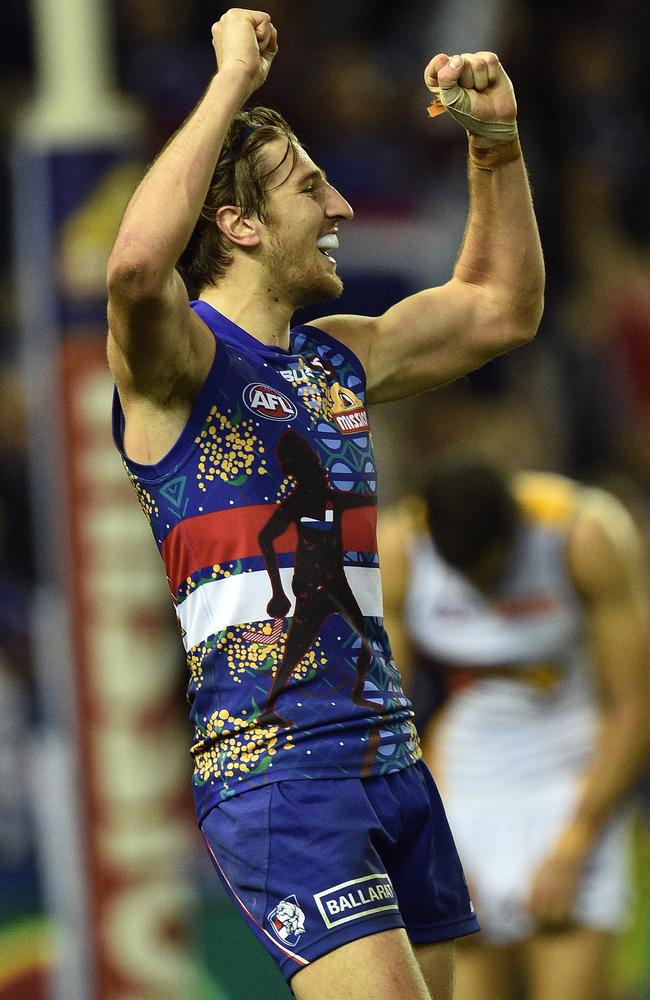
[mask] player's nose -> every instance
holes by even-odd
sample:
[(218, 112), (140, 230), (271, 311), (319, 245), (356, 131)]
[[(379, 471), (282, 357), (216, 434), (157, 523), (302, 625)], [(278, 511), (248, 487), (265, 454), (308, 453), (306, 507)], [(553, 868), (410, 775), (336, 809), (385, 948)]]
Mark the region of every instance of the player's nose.
[(348, 201), (342, 196), (338, 190), (328, 183), (327, 188), (327, 196), (325, 213), (328, 218), (337, 218), (350, 220), (355, 216), (352, 208)]

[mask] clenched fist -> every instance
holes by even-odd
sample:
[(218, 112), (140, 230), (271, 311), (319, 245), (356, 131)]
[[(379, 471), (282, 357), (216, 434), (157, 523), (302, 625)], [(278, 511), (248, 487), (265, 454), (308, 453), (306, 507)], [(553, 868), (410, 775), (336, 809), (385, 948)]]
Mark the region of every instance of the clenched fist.
[(425, 84), (437, 97), (441, 110), (447, 110), (469, 133), (493, 141), (507, 142), (517, 136), (516, 119), (517, 108), (513, 87), (496, 54), (491, 52), (477, 52), (450, 57), (443, 53), (436, 55), (428, 64), (424, 73)]
[(278, 50), (277, 32), (271, 21), (269, 14), (261, 11), (234, 8), (227, 11), (212, 27), (212, 37), (219, 71), (235, 71), (244, 75), (250, 83), (249, 96), (264, 83), (269, 72), (271, 64)]

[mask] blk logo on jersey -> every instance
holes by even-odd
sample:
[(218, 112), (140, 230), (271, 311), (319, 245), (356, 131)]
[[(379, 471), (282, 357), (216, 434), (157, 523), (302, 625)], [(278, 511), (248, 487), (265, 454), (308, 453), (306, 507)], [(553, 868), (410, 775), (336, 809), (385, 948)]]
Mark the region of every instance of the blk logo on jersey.
[(281, 392), (263, 383), (251, 383), (244, 388), (243, 396), (244, 402), (248, 409), (254, 413), (267, 419), (279, 421), (287, 421), (297, 417), (297, 409), (291, 400)]
[(313, 896), (326, 926), (330, 928), (386, 910), (398, 910), (398, 904), (392, 884), (386, 873), (367, 876), (336, 885)]
[(287, 381), (294, 385), (307, 384), (311, 382), (314, 374), (309, 365), (307, 365), (302, 357), (299, 357), (298, 364), (291, 368), (284, 369), (280, 369), (278, 373)]
[(298, 904), (297, 897), (293, 894), (280, 901), (268, 915), (267, 919), (276, 936), (280, 941), (293, 947), (298, 943), (300, 937), (305, 931), (305, 914)]

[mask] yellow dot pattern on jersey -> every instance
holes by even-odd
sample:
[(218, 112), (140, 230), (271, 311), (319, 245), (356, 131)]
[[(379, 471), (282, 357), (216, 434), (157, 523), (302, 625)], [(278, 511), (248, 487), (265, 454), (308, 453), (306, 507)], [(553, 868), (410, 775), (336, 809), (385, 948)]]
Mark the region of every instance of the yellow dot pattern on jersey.
[[(250, 722), (240, 717), (231, 715), (227, 709), (221, 709), (212, 714), (205, 722), (203, 732), (205, 737), (192, 747), (195, 763), (195, 777), (204, 783), (210, 780), (223, 781), (227, 788), (229, 779), (247, 775), (256, 770), (265, 770), (278, 752), (293, 749), (292, 736), (274, 725), (257, 725), (254, 720)], [(207, 749), (201, 749), (209, 740), (211, 744)]]
[(267, 472), (266, 460), (262, 443), (254, 433), (252, 420), (242, 419), (236, 425), (231, 423), (227, 415), (221, 414), (216, 406), (212, 406), (209, 416), (195, 441), (199, 448), (199, 456), (196, 475), (199, 489), (205, 493), (216, 478), (228, 483), (242, 485), (246, 478), (254, 473), (263, 474)]
[(305, 404), (313, 421), (317, 419), (325, 421), (329, 421), (332, 414), (333, 404), (333, 400), (326, 382), (325, 378), (320, 378), (315, 382), (311, 382), (301, 386), (299, 393), (303, 403)]
[(155, 501), (144, 487), (140, 483), (135, 475), (129, 469), (125, 462), (122, 461), (128, 477), (135, 489), (138, 501), (148, 521), (151, 521), (151, 517), (159, 515), (159, 509)]
[[(286, 641), (286, 632), (277, 642), (251, 641), (243, 637), (246, 632), (260, 633), (270, 637), (274, 628), (268, 620), (250, 623), (229, 629), (221, 633), (214, 639), (194, 647), (187, 653), (187, 661), (192, 680), (197, 690), (201, 688), (204, 680), (203, 662), (207, 654), (214, 650), (218, 653), (225, 653), (228, 670), (232, 681), (239, 684), (247, 673), (267, 673), (271, 676), (276, 670), (283, 657)], [(308, 678), (317, 668), (327, 666), (327, 658), (322, 649), (320, 639), (316, 638), (307, 652), (295, 666), (292, 672), (292, 681)]]
[[(283, 657), (286, 641), (286, 632), (276, 643), (254, 642), (246, 641), (240, 633), (247, 630), (271, 634), (272, 626), (267, 622), (258, 622), (244, 628), (230, 629), (220, 638), (215, 647), (218, 652), (225, 652), (227, 665), (232, 680), (236, 683), (241, 683), (243, 676), (251, 672), (275, 672)], [(321, 648), (320, 640), (316, 638), (308, 651), (294, 667), (292, 671), (292, 682), (304, 679), (312, 674), (317, 668), (326, 666), (328, 660)]]
[(233, 562), (221, 564), (215, 564), (211, 567), (199, 570), (194, 577), (188, 576), (179, 586), (176, 598), (180, 601), (184, 600), (203, 583), (226, 579), (232, 576), (238, 575), (242, 572), (252, 572), (251, 568), (242, 571), (241, 563)]
[(297, 487), (297, 481), (291, 476), (290, 476), (283, 479), (276, 491), (276, 503), (280, 503), (284, 499), (293, 493)]
[(201, 689), (204, 680), (203, 663), (205, 657), (209, 651), (208, 647), (202, 643), (187, 652), (187, 664), (193, 682), (197, 690)]

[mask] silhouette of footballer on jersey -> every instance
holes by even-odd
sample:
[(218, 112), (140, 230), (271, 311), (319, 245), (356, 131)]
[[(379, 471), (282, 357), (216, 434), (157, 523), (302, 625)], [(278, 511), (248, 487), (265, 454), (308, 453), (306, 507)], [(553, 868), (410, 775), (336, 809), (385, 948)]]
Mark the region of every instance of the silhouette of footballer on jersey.
[(277, 443), (276, 454), (282, 472), (296, 481), (296, 488), (275, 510), (258, 536), (273, 592), (267, 606), (267, 613), (275, 618), (284, 618), (292, 605), (283, 588), (273, 541), (293, 524), (297, 530), (298, 538), (292, 587), (296, 598), (295, 611), (288, 630), (283, 657), (277, 669), (260, 721), (284, 727), (292, 725), (275, 711), (276, 700), (286, 687), (296, 666), (309, 649), (326, 619), (333, 614), (339, 614), (352, 624), (361, 637), (361, 645), (356, 664), (356, 677), (352, 693), (352, 703), (381, 712), (381, 707), (363, 697), (364, 679), (372, 656), (365, 630), (363, 615), (346, 578), (343, 565), (342, 514), (344, 510), (377, 504), (375, 496), (332, 488), (319, 458), (307, 440), (292, 430), (287, 430)]

